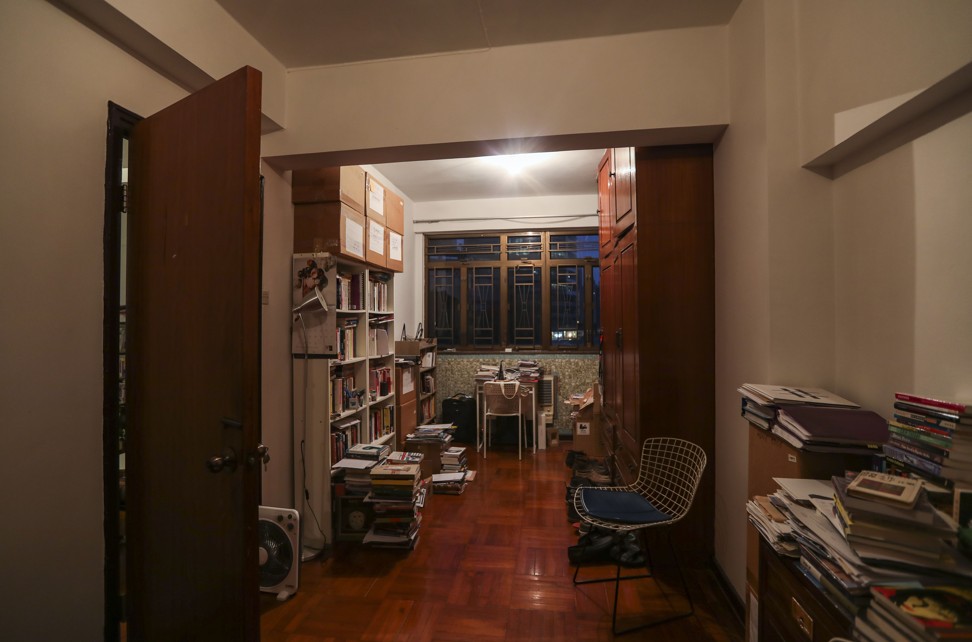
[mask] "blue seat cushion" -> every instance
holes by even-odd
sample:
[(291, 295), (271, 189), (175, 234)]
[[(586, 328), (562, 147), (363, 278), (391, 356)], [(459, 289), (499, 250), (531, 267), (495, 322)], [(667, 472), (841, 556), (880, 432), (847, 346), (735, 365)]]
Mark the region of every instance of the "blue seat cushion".
[(656, 509), (649, 501), (639, 494), (626, 491), (622, 492), (586, 487), (582, 489), (581, 499), (584, 509), (592, 517), (629, 524), (644, 523), (653, 523), (670, 520), (670, 516)]

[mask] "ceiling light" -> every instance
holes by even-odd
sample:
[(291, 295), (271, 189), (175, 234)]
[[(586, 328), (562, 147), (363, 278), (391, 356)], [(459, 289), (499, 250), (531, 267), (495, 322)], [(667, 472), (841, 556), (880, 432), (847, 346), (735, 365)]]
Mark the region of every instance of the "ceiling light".
[(525, 168), (536, 165), (552, 155), (548, 152), (542, 152), (538, 153), (531, 153), (507, 155), (496, 155), (484, 157), (484, 159), (487, 163), (504, 168), (512, 175), (517, 175)]

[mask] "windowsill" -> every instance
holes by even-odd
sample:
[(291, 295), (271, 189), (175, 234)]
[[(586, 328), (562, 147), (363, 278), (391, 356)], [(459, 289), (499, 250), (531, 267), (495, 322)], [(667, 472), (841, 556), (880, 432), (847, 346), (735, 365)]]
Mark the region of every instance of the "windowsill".
[(598, 355), (599, 351), (591, 348), (579, 349), (528, 349), (515, 350), (508, 352), (504, 350), (477, 349), (465, 348), (441, 348), (438, 350), (439, 354), (468, 356), (479, 355), (486, 355), (499, 357), (503, 356), (510, 357), (522, 355)]

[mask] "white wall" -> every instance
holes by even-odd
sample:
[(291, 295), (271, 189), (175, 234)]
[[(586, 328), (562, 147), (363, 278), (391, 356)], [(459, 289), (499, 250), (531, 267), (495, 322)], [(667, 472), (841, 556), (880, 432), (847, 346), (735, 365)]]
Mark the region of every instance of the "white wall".
[(47, 2), (9, 0), (0, 4), (0, 81), (5, 88), (0, 105), (4, 152), (0, 157), (0, 191), (4, 196), (0, 228), (0, 268), (5, 292), (0, 303), (0, 420), (6, 453), (0, 472), (0, 493), (7, 520), (0, 533), (5, 587), (0, 629), (7, 640), (101, 640), (103, 613), (102, 353), (104, 179), (108, 99), (145, 116), (181, 98), (185, 93)]

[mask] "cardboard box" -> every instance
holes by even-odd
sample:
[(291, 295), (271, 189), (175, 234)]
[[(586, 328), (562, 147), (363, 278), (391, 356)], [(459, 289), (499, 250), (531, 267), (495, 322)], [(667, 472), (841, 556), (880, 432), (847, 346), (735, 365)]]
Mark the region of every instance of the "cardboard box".
[(576, 413), (573, 422), (573, 449), (585, 452), (588, 456), (601, 457), (607, 455), (601, 433), (601, 398), (599, 387), (596, 383), (592, 388), (588, 389), (583, 398), (578, 400), (571, 400), (571, 411)]
[(299, 204), (294, 206), (294, 252), (328, 252), (341, 257), (364, 262), (366, 236), (365, 217), (343, 202), (327, 203)]
[(366, 174), (366, 192), (365, 213), (367, 218), (376, 222), (384, 227), (386, 224), (385, 210), (386, 206), (386, 187), (376, 178), (370, 174)]
[(385, 229), (386, 247), (386, 267), (393, 272), (403, 272), (403, 236), (389, 227)]
[(292, 175), (292, 203), (297, 204), (331, 202), (343, 202), (361, 214), (365, 214), (365, 196), (366, 174), (362, 167), (356, 166), (342, 166), (307, 170), (293, 170)]
[(370, 218), (366, 220), (366, 236), (365, 259), (368, 264), (375, 267), (385, 268), (387, 263), (386, 256), (386, 243), (385, 226)]
[(386, 187), (385, 194), (384, 210), (386, 227), (400, 235), (404, 235), (404, 201), (401, 196)]

